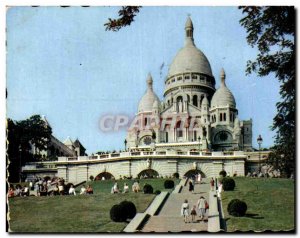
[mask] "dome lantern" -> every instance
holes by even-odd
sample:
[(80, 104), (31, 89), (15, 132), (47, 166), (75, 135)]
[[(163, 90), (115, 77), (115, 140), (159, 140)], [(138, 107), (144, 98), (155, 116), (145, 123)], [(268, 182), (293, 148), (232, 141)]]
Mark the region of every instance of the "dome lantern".
[(194, 45), (193, 32), (193, 24), (191, 18), (188, 16), (185, 26), (186, 37), (186, 41), (185, 43), (186, 45), (190, 44)]

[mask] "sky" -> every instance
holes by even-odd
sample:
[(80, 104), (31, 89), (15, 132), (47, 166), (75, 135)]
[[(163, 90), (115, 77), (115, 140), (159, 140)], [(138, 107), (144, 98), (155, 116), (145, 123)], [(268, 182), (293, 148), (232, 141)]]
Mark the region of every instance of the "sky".
[(131, 117), (136, 114), (139, 101), (146, 91), (146, 79), (149, 71), (152, 75), (156, 94), (162, 99), (165, 79), (169, 66), (179, 49), (183, 47), (185, 34), (184, 26), (189, 13), (194, 24), (194, 37), (196, 46), (207, 56), (216, 80), (216, 89), (220, 84), (219, 76), (221, 68), (225, 69), (227, 86), (235, 97), (240, 120), (253, 119), (253, 146), (258, 147), (256, 139), (260, 133), (263, 138), (263, 147), (273, 146), (275, 133), (269, 129), (276, 111), (276, 104), (280, 99), (278, 81), (271, 75), (261, 78), (253, 74), (246, 76), (245, 71), (247, 60), (254, 59), (258, 52), (256, 48), (251, 48), (246, 41), (246, 30), (238, 24), (243, 14), (235, 7), (143, 7), (133, 23), (117, 32), (104, 31), (107, 18), (116, 18), (119, 7), (91, 7), (87, 8), (77, 7), (66, 8), (54, 7), (13, 7), (7, 10), (7, 69), (7, 117), (17, 120), (23, 120), (35, 114), (45, 115), (52, 128), (54, 136), (63, 141), (69, 136), (74, 140), (78, 138), (90, 154), (99, 151), (123, 149), (127, 130), (104, 132), (100, 130), (99, 121), (106, 115), (127, 115)]

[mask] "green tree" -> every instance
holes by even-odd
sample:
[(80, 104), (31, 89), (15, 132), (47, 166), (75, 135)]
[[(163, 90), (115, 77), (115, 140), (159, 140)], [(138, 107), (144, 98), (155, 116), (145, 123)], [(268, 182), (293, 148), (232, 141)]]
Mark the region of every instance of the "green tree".
[(247, 62), (247, 66), (246, 70), (247, 74), (255, 72), (261, 77), (271, 74), (280, 82), (280, 89), (281, 101), (276, 104), (277, 108), (277, 113), (273, 119), (272, 130), (276, 131), (275, 144), (273, 148), (273, 152), (270, 156), (270, 162), (278, 168), (287, 176), (294, 172), (295, 166), (295, 102), (296, 98), (295, 77), (295, 47), (294, 43), (295, 29), (295, 11), (294, 7), (269, 7), (239, 7), (246, 16), (240, 20), (240, 24), (247, 30), (247, 43), (253, 47), (257, 47), (259, 52), (255, 60)]
[(142, 6), (122, 6), (118, 13), (119, 17), (120, 18), (114, 19), (109, 18), (107, 23), (103, 24), (106, 28), (106, 30), (114, 31), (118, 31), (123, 27), (129, 26), (134, 20), (134, 19), (136, 15), (139, 11), (141, 7)]
[(35, 115), (25, 120), (18, 121), (14, 121), (10, 119), (7, 119), (7, 151), (8, 177), (10, 182), (15, 182), (19, 180), (21, 175), (20, 170), (21, 166), (25, 164), (25, 162), (31, 161), (35, 161), (41, 159), (41, 155), (37, 154), (32, 154), (31, 151), (33, 144), (38, 151), (46, 150), (51, 138), (52, 131), (51, 127), (47, 125), (45, 121), (38, 115)]

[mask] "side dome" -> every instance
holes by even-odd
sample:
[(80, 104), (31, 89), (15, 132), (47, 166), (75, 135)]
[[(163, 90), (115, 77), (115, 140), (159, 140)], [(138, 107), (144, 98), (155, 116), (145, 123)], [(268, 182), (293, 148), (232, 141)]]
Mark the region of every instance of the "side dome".
[(193, 33), (194, 27), (193, 29), (193, 24), (189, 16), (185, 25), (185, 34), (186, 32), (185, 41), (185, 46), (181, 49), (179, 51), (175, 57), (169, 69), (169, 77), (174, 75), (186, 72), (192, 72), (205, 74), (213, 77), (211, 67), (209, 62), (207, 58), (202, 51), (197, 48), (194, 43)]
[(211, 108), (219, 107), (223, 107), (228, 106), (232, 108), (236, 108), (236, 102), (234, 97), (232, 93), (227, 87), (225, 83), (225, 73), (223, 69), (222, 68), (221, 75), (221, 83), (220, 87), (214, 94), (211, 101)]
[(147, 112), (152, 112), (154, 102), (157, 101), (157, 104), (161, 103), (158, 97), (153, 90), (153, 83), (152, 76), (149, 74), (147, 78), (147, 90), (143, 97), (141, 99), (139, 103), (138, 109), (138, 113)]

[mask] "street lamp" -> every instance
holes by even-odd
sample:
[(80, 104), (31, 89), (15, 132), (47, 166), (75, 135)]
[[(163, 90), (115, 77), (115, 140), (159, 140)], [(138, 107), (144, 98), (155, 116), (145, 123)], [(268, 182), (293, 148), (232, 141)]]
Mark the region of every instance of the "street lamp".
[(22, 175), (21, 177), (22, 171), (22, 164), (21, 160), (22, 158), (21, 154), (22, 150), (21, 145), (19, 145), (19, 158), (20, 156), (19, 161), (19, 182), (22, 182)]
[(260, 163), (261, 155), (261, 145), (263, 141), (263, 139), (260, 134), (257, 139), (257, 142), (259, 146), (259, 174), (261, 171), (261, 167)]
[(125, 152), (127, 148), (126, 149), (127, 141), (125, 138), (124, 142), (125, 148)]
[(201, 139), (199, 135), (198, 139), (199, 143), (199, 156), (200, 154), (200, 145)]

